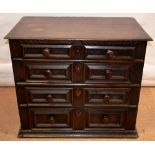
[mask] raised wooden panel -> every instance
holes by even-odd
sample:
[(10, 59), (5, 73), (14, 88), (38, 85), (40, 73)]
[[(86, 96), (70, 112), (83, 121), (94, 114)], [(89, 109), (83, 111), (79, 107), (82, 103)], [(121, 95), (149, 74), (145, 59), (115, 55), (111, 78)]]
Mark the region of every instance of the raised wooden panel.
[(36, 87), (26, 87), (25, 90), (26, 95), (27, 103), (29, 106), (60, 106), (60, 107), (67, 106), (72, 106), (72, 89), (70, 88), (58, 88)]
[(87, 123), (87, 128), (122, 128), (126, 127), (124, 125), (126, 117), (126, 109), (97, 109), (91, 108), (93, 109), (87, 109), (88, 118)]
[(83, 83), (84, 81), (85, 72), (84, 68), (84, 64), (81, 62), (76, 62), (73, 64), (72, 73), (72, 79), (73, 83)]
[(131, 75), (132, 73), (131, 71), (133, 64), (129, 63), (123, 63), (125, 64), (117, 63), (96, 63), (98, 64), (90, 63), (85, 63), (85, 71), (86, 69), (85, 79), (86, 83), (106, 83), (117, 82), (115, 83), (123, 82), (132, 83)]
[(74, 41), (70, 49), (69, 48), (69, 53), (70, 57), (74, 60), (81, 60), (85, 59), (85, 46), (79, 41)]
[(27, 63), (25, 64), (26, 70), (26, 77), (25, 75), (26, 81), (33, 80), (45, 82), (71, 82), (72, 78), (72, 64), (66, 63), (67, 64), (63, 63), (62, 64), (60, 63)]
[(70, 128), (69, 115), (69, 113), (70, 109), (49, 109), (41, 108), (43, 109), (39, 108), (33, 108), (29, 109), (30, 116), (31, 118), (30, 122), (31, 126), (31, 128), (52, 128), (50, 127), (55, 128)]
[(77, 130), (81, 130), (85, 129), (86, 125), (86, 117), (87, 119), (86, 115), (86, 111), (84, 109), (80, 108), (75, 108), (77, 109), (73, 109), (71, 112), (70, 122), (71, 122), (73, 129)]
[(89, 45), (87, 46), (86, 47), (86, 59), (92, 59), (109, 60), (132, 60), (134, 57), (135, 50), (135, 46), (111, 46), (107, 45), (101, 46), (95, 45), (97, 46)]
[(80, 87), (77, 87), (73, 89), (73, 105), (77, 107), (80, 107), (84, 105), (84, 98), (85, 92), (84, 94), (84, 89)]
[(114, 105), (130, 104), (130, 98), (132, 89), (130, 88), (85, 88), (85, 105), (88, 106), (103, 106), (107, 105), (106, 106), (112, 105), (116, 106)]
[(24, 44), (20, 45), (23, 47), (23, 57), (26, 58), (34, 58), (39, 59), (37, 58), (50, 59), (70, 59), (69, 53), (69, 49), (71, 45), (48, 45), (36, 44), (30, 45), (32, 44)]

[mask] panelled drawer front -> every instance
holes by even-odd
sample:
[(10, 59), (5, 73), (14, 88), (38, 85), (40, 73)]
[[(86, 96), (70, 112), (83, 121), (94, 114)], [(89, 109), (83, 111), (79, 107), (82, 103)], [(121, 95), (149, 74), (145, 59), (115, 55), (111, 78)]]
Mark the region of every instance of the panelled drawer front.
[(65, 87), (39, 86), (37, 85), (36, 87), (32, 86), (25, 86), (17, 85), (16, 89), (17, 93), (18, 101), (19, 105), (24, 105), (26, 104), (31, 107), (102, 107), (100, 108), (107, 107), (124, 107), (132, 105), (133, 106), (137, 106), (139, 98), (140, 88), (141, 87), (123, 88), (101, 88), (93, 87), (95, 88), (83, 87)]
[(144, 42), (131, 42), (127, 41), (117, 42), (103, 42), (79, 41), (60, 41), (54, 42), (56, 41), (34, 40), (20, 40), (14, 41), (16, 40), (11, 40), (10, 43), (11, 53), (13, 58), (17, 58), (22, 57), (26, 59), (32, 58), (39, 59), (90, 59), (88, 60), (95, 59), (101, 59), (110, 60), (108, 59), (117, 60), (123, 60), (140, 59), (144, 59), (145, 53), (145, 46), (146, 46)]
[(43, 62), (21, 61), (13, 61), (13, 65), (15, 76), (16, 83), (17, 82), (45, 82), (56, 83), (54, 82), (63, 83), (141, 83), (143, 64), (139, 63), (128, 63), (130, 62), (124, 63), (109, 62), (103, 63), (87, 63), (81, 62), (65, 63)]
[(34, 45), (28, 44), (29, 45), (24, 44), (26, 45), (22, 45), (23, 49), (23, 57), (26, 58), (34, 58), (38, 59), (36, 58), (55, 59), (68, 59), (70, 58), (69, 53), (69, 51), (70, 45), (46, 45), (32, 44)]
[(134, 46), (99, 46), (91, 45), (93, 46), (77, 45), (79, 46), (71, 45), (34, 45), (29, 45), (24, 44), (26, 45), (22, 45), (23, 49), (23, 57), (28, 59), (29, 58), (33, 58), (40, 59), (38, 58), (47, 59), (90, 59), (99, 59), (104, 60), (102, 59), (109, 60), (131, 60), (134, 58), (134, 54), (136, 47)]
[(133, 67), (133, 64), (131, 63), (122, 63), (124, 64), (118, 63), (85, 63), (85, 67), (86, 73), (85, 82), (88, 83), (107, 83), (116, 82), (116, 83), (120, 82), (124, 82), (131, 83), (132, 82), (131, 75)]
[(62, 106), (72, 106), (72, 91), (74, 91), (70, 88), (56, 88), (34, 87), (27, 87), (26, 86), (25, 91), (27, 102), (27, 104), (30, 106)]
[(100, 128), (113, 127), (117, 127), (115, 128), (119, 127), (124, 128), (127, 111), (126, 109), (96, 109), (92, 108), (94, 109), (87, 109), (88, 119), (87, 124), (87, 128)]
[(43, 82), (56, 83), (54, 82), (61, 83), (83, 83), (84, 81), (84, 64), (82, 63), (77, 62), (71, 63), (64, 63), (46, 62), (42, 61), (44, 62), (29, 61), (31, 60), (25, 61), (20, 61), (16, 60), (18, 61), (13, 61), (13, 66), (15, 74), (14, 73), (16, 82)]
[(79, 130), (94, 128), (98, 129), (111, 128), (111, 127), (118, 128), (125, 128), (125, 122), (127, 111), (127, 109), (94, 109), (96, 108), (90, 109), (80, 109), (60, 108), (54, 108), (50, 109), (44, 108), (29, 108), (30, 122), (31, 129), (38, 128), (48, 128), (52, 129), (56, 128), (58, 129), (65, 128)]
[(95, 106), (112, 105), (116, 106), (114, 105), (130, 104), (130, 98), (131, 92), (131, 88), (84, 88), (85, 90), (85, 105), (88, 106)]
[(30, 107), (74, 107), (80, 107), (84, 105), (84, 89), (76, 87), (49, 87), (51, 86), (45, 87), (41, 86), (43, 87), (38, 86), (34, 87), (30, 86), (21, 86), (17, 85), (17, 92), (19, 105), (23, 105), (27, 104), (29, 108)]
[(35, 80), (45, 82), (47, 81), (52, 82), (67, 82), (71, 83), (72, 79), (72, 64), (68, 63), (37, 63), (25, 63), (26, 71), (26, 80)]
[(23, 57), (27, 59), (31, 58), (40, 59), (84, 59), (85, 52), (85, 47), (80, 45), (79, 46), (75, 45), (67, 45), (63, 44), (57, 45), (50, 45), (36, 44), (30, 45), (32, 44), (23, 44), (22, 47), (23, 53)]
[(103, 60), (101, 59), (110, 60), (132, 60), (134, 57), (134, 53), (136, 49), (136, 47), (134, 46), (120, 46), (122, 45), (116, 46), (108, 45), (102, 46), (98, 46), (88, 45), (90, 46), (86, 46), (86, 57), (84, 58), (89, 59), (98, 59)]
[(30, 119), (31, 128), (70, 128), (69, 115), (70, 109), (64, 109), (66, 108), (60, 109), (56, 109), (56, 108), (54, 109), (36, 108), (33, 108), (29, 109), (29, 112), (31, 120)]

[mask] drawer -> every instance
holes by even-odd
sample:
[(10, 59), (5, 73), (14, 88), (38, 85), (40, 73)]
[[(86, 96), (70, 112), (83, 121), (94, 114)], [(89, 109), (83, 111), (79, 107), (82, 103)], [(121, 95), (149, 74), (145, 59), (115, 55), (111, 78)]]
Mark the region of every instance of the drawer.
[(140, 43), (135, 42), (121, 41), (106, 42), (78, 41), (61, 41), (31, 40), (10, 40), (11, 56), (13, 58), (21, 58), (27, 59), (31, 58), (36, 59), (53, 59), (57, 60), (62, 59), (67, 59), (67, 60), (71, 59), (76, 60), (80, 59), (93, 60), (125, 60), (140, 59), (144, 60), (145, 52), (145, 46), (144, 42), (138, 42)]
[(116, 128), (124, 128), (125, 126), (125, 122), (127, 113), (127, 109), (97, 109), (91, 108), (93, 109), (87, 109), (87, 128), (111, 128), (109, 127)]
[(139, 63), (131, 63), (127, 62), (123, 63), (119, 62), (113, 62), (95, 63), (73, 62), (67, 63), (59, 62), (46, 62), (42, 61), (38, 62), (29, 60), (25, 61), (26, 60), (17, 61), (19, 60), (13, 60), (13, 65), (15, 80), (17, 82), (35, 82), (64, 83), (141, 83), (143, 64)]
[(29, 109), (30, 123), (31, 129), (38, 128), (50, 128), (51, 130), (55, 128), (59, 129), (64, 128), (80, 130), (84, 129), (88, 130), (92, 128), (101, 129), (114, 127), (115, 128), (124, 128), (125, 126), (125, 122), (127, 113), (127, 109), (80, 109), (60, 108), (31, 108)]
[(59, 59), (84, 59), (84, 55), (85, 47), (80, 45), (69, 45), (71, 44), (65, 45), (61, 44), (57, 45), (51, 44), (46, 45), (40, 44), (22, 44), (23, 56), (23, 57), (27, 59), (31, 58), (40, 59)]
[[(112, 106), (126, 104), (126, 105), (129, 104), (133, 104), (131, 103), (130, 102), (131, 91), (133, 91), (135, 92), (133, 88), (133, 90), (130, 88), (84, 88), (85, 90), (85, 105), (88, 106), (105, 106), (114, 105)], [(136, 96), (136, 93), (135, 94)]]
[(33, 108), (29, 109), (29, 114), (31, 119), (30, 120), (31, 129), (38, 128), (49, 128), (50, 130), (54, 130), (55, 127), (57, 130), (66, 129), (66, 130), (69, 129), (74, 130), (72, 129), (79, 130), (84, 129), (86, 124), (86, 114), (84, 110), (82, 109), (61, 108), (60, 108)]
[(30, 109), (29, 110), (29, 114), (31, 119), (30, 120), (30, 124), (32, 129), (35, 128), (70, 128), (69, 115), (70, 109), (64, 109), (66, 108), (61, 109), (55, 108), (56, 109), (39, 108), (32, 108)]
[(72, 79), (72, 64), (70, 63), (55, 63), (41, 62), (23, 61), (13, 61), (13, 67), (15, 74), (16, 77), (15, 78), (16, 82), (20, 81), (21, 82), (48, 82), (53, 83), (58, 82), (67, 83), (71, 83)]
[(134, 55), (136, 48), (133, 44), (133, 46), (124, 46), (118, 45), (120, 46), (116, 45), (118, 46), (106, 45), (103, 46), (101, 45), (102, 46), (96, 45), (97, 46), (93, 45), (88, 45), (90, 46), (86, 46), (86, 54), (85, 58), (88, 59), (97, 59), (104, 60), (102, 59), (109, 60), (132, 60), (134, 57)]
[(112, 62), (107, 62), (103, 63), (85, 63), (85, 82), (88, 83), (140, 83), (140, 80), (142, 76), (142, 72), (143, 64), (137, 64), (127, 62), (125, 63), (116, 62), (118, 63)]
[(83, 106), (84, 102), (84, 91), (82, 88), (74, 87), (54, 87), (46, 86), (48, 87), (40, 86), (35, 86), (37, 87), (31, 86), (27, 86), (17, 85), (16, 89), (18, 98), (18, 101), (20, 105), (24, 105), (24, 107), (27, 103), (28, 107), (78, 107)]
[(56, 83), (54, 82), (61, 83), (72, 83), (80, 82), (80, 83), (84, 81), (84, 65), (78, 62), (70, 63), (65, 63), (61, 62), (61, 63), (48, 62), (40, 61), (42, 62), (31, 61), (27, 61), (21, 60), (23, 61), (14, 60), (13, 63), (13, 67), (15, 75), (15, 81), (18, 82), (18, 81), (22, 82), (43, 82)]
[(67, 63), (66, 64), (52, 63), (26, 63), (25, 65), (26, 69), (26, 73), (25, 76), (26, 80), (35, 80), (55, 82), (55, 81), (66, 82), (71, 82), (72, 76), (72, 68), (71, 64)]
[(25, 87), (25, 94), (27, 101), (26, 101), (29, 106), (62, 106), (72, 106), (72, 91), (74, 91), (70, 88), (57, 88), (41, 87)]
[(102, 107), (100, 108), (107, 107), (122, 107), (130, 105), (137, 106), (139, 98), (140, 88), (141, 87), (123, 88), (98, 88), (94, 87), (94, 88), (90, 87), (89, 89), (86, 85), (86, 87), (62, 87), (42, 86), (38, 86), (40, 85), (34, 86), (29, 86), (19, 85), (17, 84), (16, 88), (18, 100), (19, 105), (28, 105), (28, 107), (79, 107)]

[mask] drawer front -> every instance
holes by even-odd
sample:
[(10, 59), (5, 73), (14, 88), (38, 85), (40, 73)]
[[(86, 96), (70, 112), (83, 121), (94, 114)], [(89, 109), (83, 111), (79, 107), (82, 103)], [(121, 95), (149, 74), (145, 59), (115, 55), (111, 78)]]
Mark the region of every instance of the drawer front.
[(72, 106), (72, 91), (74, 91), (70, 88), (57, 88), (35, 87), (26, 87), (25, 89), (25, 93), (27, 101), (26, 101), (29, 106), (61, 106), (59, 107), (66, 106)]
[(85, 59), (92, 60), (90, 59), (113, 60), (130, 60), (134, 59), (134, 54), (136, 47), (134, 46), (91, 46), (75, 45), (71, 46), (73, 45), (22, 45), (23, 49), (23, 56), (24, 58), (49, 59)]
[(15, 79), (16, 82), (43, 82), (56, 83), (54, 82), (61, 83), (80, 83), (84, 82), (84, 64), (82, 63), (77, 62), (71, 63), (63, 63), (45, 62), (27, 61), (19, 61), (14, 60), (13, 62), (13, 66)]
[(58, 129), (65, 128), (79, 130), (95, 128), (101, 129), (114, 127), (115, 128), (125, 128), (125, 123), (127, 111), (126, 109), (79, 109), (59, 108), (48, 109), (46, 108), (30, 108), (29, 111), (30, 119), (30, 123), (31, 129), (38, 128), (48, 128), (52, 129), (56, 128)]
[(142, 77), (143, 63), (139, 63), (125, 62), (124, 63), (118, 62), (114, 62), (94, 63), (78, 62), (63, 63), (63, 62), (57, 63), (59, 62), (50, 62), (40, 61), (40, 62), (28, 60), (27, 61), (23, 60), (22, 61), (18, 60), (13, 60), (13, 65), (15, 80), (17, 82), (43, 82), (56, 83), (54, 82), (61, 83), (130, 83), (136, 83), (140, 84), (141, 82)]
[(11, 57), (13, 58), (17, 58), (22, 57), (26, 59), (32, 58), (39, 59), (86, 59), (90, 60), (93, 59), (110, 60), (108, 59), (117, 60), (125, 60), (140, 59), (144, 59), (145, 54), (146, 42), (139, 42), (121, 41), (107, 42), (109, 41), (104, 42), (80, 41), (71, 41), (67, 40), (65, 41), (35, 40), (9, 40), (10, 47), (11, 51)]
[(26, 45), (27, 44), (23, 45), (22, 44), (23, 50), (23, 57), (26, 58), (34, 58), (38, 59), (36, 58), (51, 59), (69, 59), (69, 57), (70, 59), (69, 52), (70, 45), (41, 45), (37, 44), (29, 45), (30, 44)]
[(61, 59), (84, 59), (85, 52), (85, 47), (80, 45), (69, 45), (71, 44), (65, 45), (61, 44), (57, 45), (51, 44), (47, 45), (39, 44), (22, 44), (23, 58), (30, 59), (28, 58), (43, 59)]
[(87, 109), (88, 118), (86, 119), (88, 120), (87, 123), (87, 128), (108, 128), (112, 127), (121, 128), (125, 128), (126, 113), (127, 115), (126, 109), (96, 109), (92, 108), (94, 109)]
[(66, 63), (34, 63), (26, 63), (25, 65), (25, 69), (26, 73), (25, 76), (25, 80), (34, 80), (44, 82), (48, 82), (46, 81), (53, 82), (66, 82), (71, 83), (72, 79), (72, 64)]
[(103, 64), (95, 63), (86, 63), (85, 66), (86, 73), (85, 82), (92, 83), (105, 83), (118, 82), (126, 82), (131, 83), (131, 75), (133, 64), (129, 63), (123, 63), (125, 64), (117, 63), (101, 63)]
[(136, 48), (135, 46), (108, 46), (109, 45), (101, 46), (93, 46), (89, 45), (91, 46), (86, 46), (86, 57), (84, 58), (88, 59), (92, 59), (109, 60), (132, 60), (134, 57), (134, 55)]
[(64, 109), (66, 108), (60, 109), (53, 109), (37, 108), (33, 108), (29, 109), (30, 118), (31, 118), (30, 120), (31, 128), (70, 128), (69, 115), (70, 109)]
[(131, 104), (130, 102), (131, 88), (85, 88), (85, 105), (88, 106), (102, 106), (115, 105), (113, 106), (118, 105), (127, 104)]
[(76, 87), (54, 87), (46, 86), (48, 87), (43, 87), (38, 86), (34, 87), (17, 85), (16, 89), (17, 93), (18, 101), (19, 105), (24, 105), (25, 107), (26, 103), (29, 107), (79, 107), (83, 106), (84, 102), (84, 89)]
[(141, 87), (123, 88), (107, 88), (77, 87), (63, 87), (41, 86), (37, 85), (36, 87), (32, 86), (28, 86), (18, 85), (17, 83), (16, 89), (18, 100), (19, 105), (28, 105), (28, 107), (73, 107), (77, 108), (84, 107), (101, 107), (99, 108), (108, 107), (122, 107), (130, 105), (137, 106), (139, 100), (140, 88)]

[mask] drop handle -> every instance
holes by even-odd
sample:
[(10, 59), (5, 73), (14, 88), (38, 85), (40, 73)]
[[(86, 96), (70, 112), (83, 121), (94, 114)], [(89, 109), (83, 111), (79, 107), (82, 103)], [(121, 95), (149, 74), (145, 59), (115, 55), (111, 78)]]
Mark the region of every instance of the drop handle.
[(50, 49), (49, 48), (45, 48), (44, 50), (43, 48), (42, 54), (45, 58), (49, 58), (50, 56)]
[(112, 78), (112, 71), (108, 69), (105, 71), (105, 77), (108, 81), (109, 80)]
[(110, 100), (110, 96), (109, 95), (105, 95), (103, 99), (105, 104), (108, 104)]
[(113, 51), (111, 50), (107, 50), (106, 57), (109, 59), (113, 59), (115, 56)]
[(51, 78), (52, 77), (52, 73), (51, 70), (47, 69), (49, 70), (45, 70), (44, 75), (46, 78)]
[(49, 96), (48, 94), (46, 98), (47, 102), (52, 103), (53, 99), (52, 95), (50, 93)]
[(49, 121), (47, 121), (51, 124), (54, 124), (55, 122), (55, 120), (53, 116), (50, 116)]

